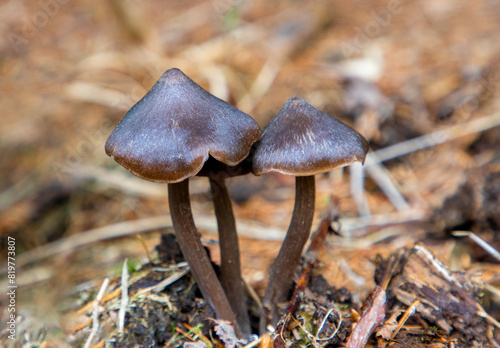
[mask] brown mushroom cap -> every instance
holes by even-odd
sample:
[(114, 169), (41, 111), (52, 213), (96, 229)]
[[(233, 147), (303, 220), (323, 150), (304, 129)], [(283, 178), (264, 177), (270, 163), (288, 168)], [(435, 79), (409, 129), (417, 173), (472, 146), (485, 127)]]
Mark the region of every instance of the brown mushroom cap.
[(166, 71), (146, 95), (130, 109), (109, 137), (105, 146), (106, 154), (113, 157), (119, 163), (133, 174), (143, 179), (155, 182), (175, 183), (197, 174), (210, 155), (219, 161), (231, 166), (236, 165), (247, 156), (252, 144), (260, 137), (260, 129), (255, 120), (235, 107), (207, 92), (178, 69), (174, 68)]
[(253, 172), (257, 175), (273, 171), (288, 175), (303, 176), (313, 175), (325, 172), (357, 162), (364, 162), (368, 148), (368, 143), (364, 137), (352, 128), (331, 116), (317, 109), (300, 98), (295, 97), (288, 100), (279, 112), (263, 130), (261, 140), (255, 144), (256, 149), (253, 159)]

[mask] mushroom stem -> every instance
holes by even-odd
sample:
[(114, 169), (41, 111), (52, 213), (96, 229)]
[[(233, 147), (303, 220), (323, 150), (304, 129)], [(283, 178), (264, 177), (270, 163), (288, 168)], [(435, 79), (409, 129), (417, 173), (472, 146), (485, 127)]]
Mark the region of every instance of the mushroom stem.
[(241, 330), (235, 320), (235, 315), (232, 310), (229, 302), (212, 266), (209, 258), (201, 242), (200, 237), (194, 223), (189, 197), (189, 181), (187, 179), (178, 183), (168, 184), (168, 197), (171, 217), (173, 226), (176, 233), (178, 243), (189, 266), (192, 274), (205, 299), (212, 307), (215, 311), (217, 318), (234, 323), (236, 334), (241, 337)]
[(249, 337), (251, 333), (251, 329), (249, 316), (245, 298), (245, 289), (241, 273), (239, 247), (235, 221), (231, 202), (227, 188), (224, 179), (210, 178), (211, 193), (218, 225), (219, 238), (221, 258), (221, 282), (233, 310), (237, 315), (236, 319), (240, 327), (245, 338)]
[(294, 277), (295, 272), (300, 260), (303, 249), (309, 237), (313, 219), (315, 204), (315, 180), (314, 176), (298, 176), (296, 179), (296, 184), (295, 203), (292, 218), (286, 236), (276, 259), (270, 268), (269, 280), (267, 284), (263, 301), (264, 309), (260, 321), (260, 334), (266, 333), (267, 324), (275, 325), (278, 321), (278, 304), (285, 301)]

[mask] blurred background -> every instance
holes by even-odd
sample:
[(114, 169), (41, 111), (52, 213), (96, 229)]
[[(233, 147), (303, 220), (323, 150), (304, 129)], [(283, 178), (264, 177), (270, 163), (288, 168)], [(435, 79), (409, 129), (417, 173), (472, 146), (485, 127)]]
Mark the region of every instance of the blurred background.
[[(145, 182), (131, 175), (103, 153), (105, 140), (129, 108), (148, 91), (165, 70), (176, 66), (207, 90), (253, 116), (263, 128), (290, 97), (297, 96), (354, 127), (370, 141), (372, 154), (364, 166), (318, 176), (316, 223), (333, 195), (340, 198), (343, 230), (340, 236), (330, 238), (321, 254), (322, 273), (330, 283), (356, 290), (355, 296), (364, 299), (373, 288), (373, 260), (377, 254), (385, 255), (423, 239), (454, 269), (481, 271), (486, 282), (499, 283), (498, 264), (473, 244), (449, 236), (452, 230), (473, 231), (493, 245), (499, 246), (500, 136), (499, 125), (500, 2), (495, 0), (329, 1), (267, 1), (211, 0), (206, 1), (112, 0), (4, 0), (0, 5), (0, 241), (2, 260), (6, 260), (8, 236), (16, 239), (18, 310), (28, 331), (45, 326), (54, 342), (64, 342), (79, 319), (72, 315), (79, 304), (68, 299), (82, 287), (99, 284), (105, 276), (118, 275), (124, 258), (139, 264), (159, 241), (160, 232), (170, 231), (165, 185)], [(265, 284), (268, 265), (277, 253), (293, 209), (294, 178), (272, 174), (229, 180), (241, 237), (245, 279), (261, 294)], [(206, 239), (216, 239), (216, 226), (206, 178), (192, 180), (191, 187), (195, 219)], [(6, 262), (2, 261), (0, 308), (5, 306)], [(218, 257), (216, 248), (211, 245), (215, 262)], [(0, 330), (6, 316), (2, 311)], [(74, 238), (86, 234), (89, 239)]]

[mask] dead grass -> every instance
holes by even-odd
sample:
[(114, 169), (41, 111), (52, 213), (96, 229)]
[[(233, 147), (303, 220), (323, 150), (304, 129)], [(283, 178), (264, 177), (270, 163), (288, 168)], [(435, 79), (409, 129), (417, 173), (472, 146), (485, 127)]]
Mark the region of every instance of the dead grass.
[[(84, 244), (75, 243), (90, 231), (125, 222), (167, 215), (166, 187), (144, 182), (130, 176), (103, 153), (104, 141), (128, 108), (141, 98), (167, 68), (178, 67), (207, 90), (243, 109), (264, 126), (290, 96), (299, 96), (325, 112), (335, 114), (369, 137), (373, 155), (364, 168), (364, 189), (352, 195), (350, 170), (339, 171), (318, 177), (317, 225), (332, 193), (340, 199), (343, 226), (341, 236), (330, 237), (320, 252), (320, 266), (316, 269), (333, 287), (346, 287), (360, 305), (374, 289), (375, 255), (386, 256), (420, 241), (453, 270), (464, 272), (484, 285), (484, 310), (499, 321), (499, 262), (469, 239), (452, 237), (452, 230), (472, 231), (499, 251), (500, 162), (499, 111), (500, 5), (490, 1), (404, 1), (394, 9), (385, 1), (358, 2), (320, 1), (309, 3), (286, 1), (275, 2), (201, 1), (166, 2), (158, 1), (7, 1), (0, 5), (0, 107), (2, 111), (0, 127), (0, 252), (6, 260), (6, 237), (15, 237), (18, 265), (44, 250), (52, 251), (17, 269), (18, 341), (43, 342), (48, 348), (73, 345), (74, 326), (88, 324), (88, 317), (74, 314), (108, 276), (116, 286), (124, 258), (135, 265), (147, 263), (144, 245), (133, 235), (144, 230), (131, 230), (129, 236), (95, 238)], [(259, 294), (264, 289), (269, 264), (276, 255), (293, 207), (293, 179), (277, 175), (237, 179), (229, 182), (242, 235), (243, 276)], [(204, 178), (192, 182), (194, 216), (206, 238), (214, 238), (215, 222)], [(169, 224), (162, 220), (143, 235), (147, 249), (152, 250)], [(1, 312), (0, 337), (5, 337), (6, 311)], [(4, 262), (0, 288), (7, 289)], [(49, 249), (62, 242), (69, 243), (64, 250)], [(1, 308), (8, 301), (3, 290), (0, 296)], [(216, 245), (209, 245), (216, 262), (218, 258)], [(74, 299), (84, 291), (90, 291), (87, 298)], [(438, 346), (430, 341), (425, 346)]]

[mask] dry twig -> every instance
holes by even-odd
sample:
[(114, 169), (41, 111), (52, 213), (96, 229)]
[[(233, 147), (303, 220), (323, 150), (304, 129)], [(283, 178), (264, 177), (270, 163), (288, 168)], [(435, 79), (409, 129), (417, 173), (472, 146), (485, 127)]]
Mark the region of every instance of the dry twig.
[(126, 312), (129, 300), (128, 293), (128, 276), (129, 278), (128, 269), (128, 262), (127, 264), (128, 259), (126, 259), (123, 264), (122, 270), (121, 285), (121, 300), (119, 312), (119, 318), (118, 331), (121, 335), (123, 332), (125, 321)]
[(105, 278), (103, 282), (99, 291), (98, 292), (94, 301), (94, 306), (92, 314), (92, 328), (90, 333), (84, 345), (84, 348), (88, 348), (90, 347), (95, 336), (98, 332), (100, 324), (99, 323), (99, 305), (104, 296), (104, 294), (109, 284), (109, 278)]
[(492, 115), (473, 120), (466, 123), (455, 125), (443, 130), (441, 130), (412, 139), (381, 149), (367, 155), (365, 166), (370, 166), (374, 165), (378, 162), (382, 162), (402, 156), (420, 150), (447, 142), (464, 136), (477, 133), (496, 127), (500, 125), (500, 112)]
[(382, 288), (377, 286), (377, 287), (373, 295), (366, 301), (369, 302), (368, 308), (364, 313), (349, 337), (346, 347), (349, 348), (358, 348), (365, 347), (368, 340), (375, 329), (383, 320), (386, 314), (386, 293)]
[(466, 236), (468, 237), (477, 244), (490, 254), (492, 256), (499, 261), (500, 261), (500, 252), (499, 252), (493, 247), (473, 232), (467, 231), (455, 231), (452, 233), (454, 236), (461, 237)]
[(415, 313), (420, 302), (419, 300), (416, 300), (408, 307), (403, 316), (399, 321), (397, 327), (392, 334), (391, 339), (391, 340), (395, 340), (394, 339), (406, 322), (409, 318), (409, 317)]

